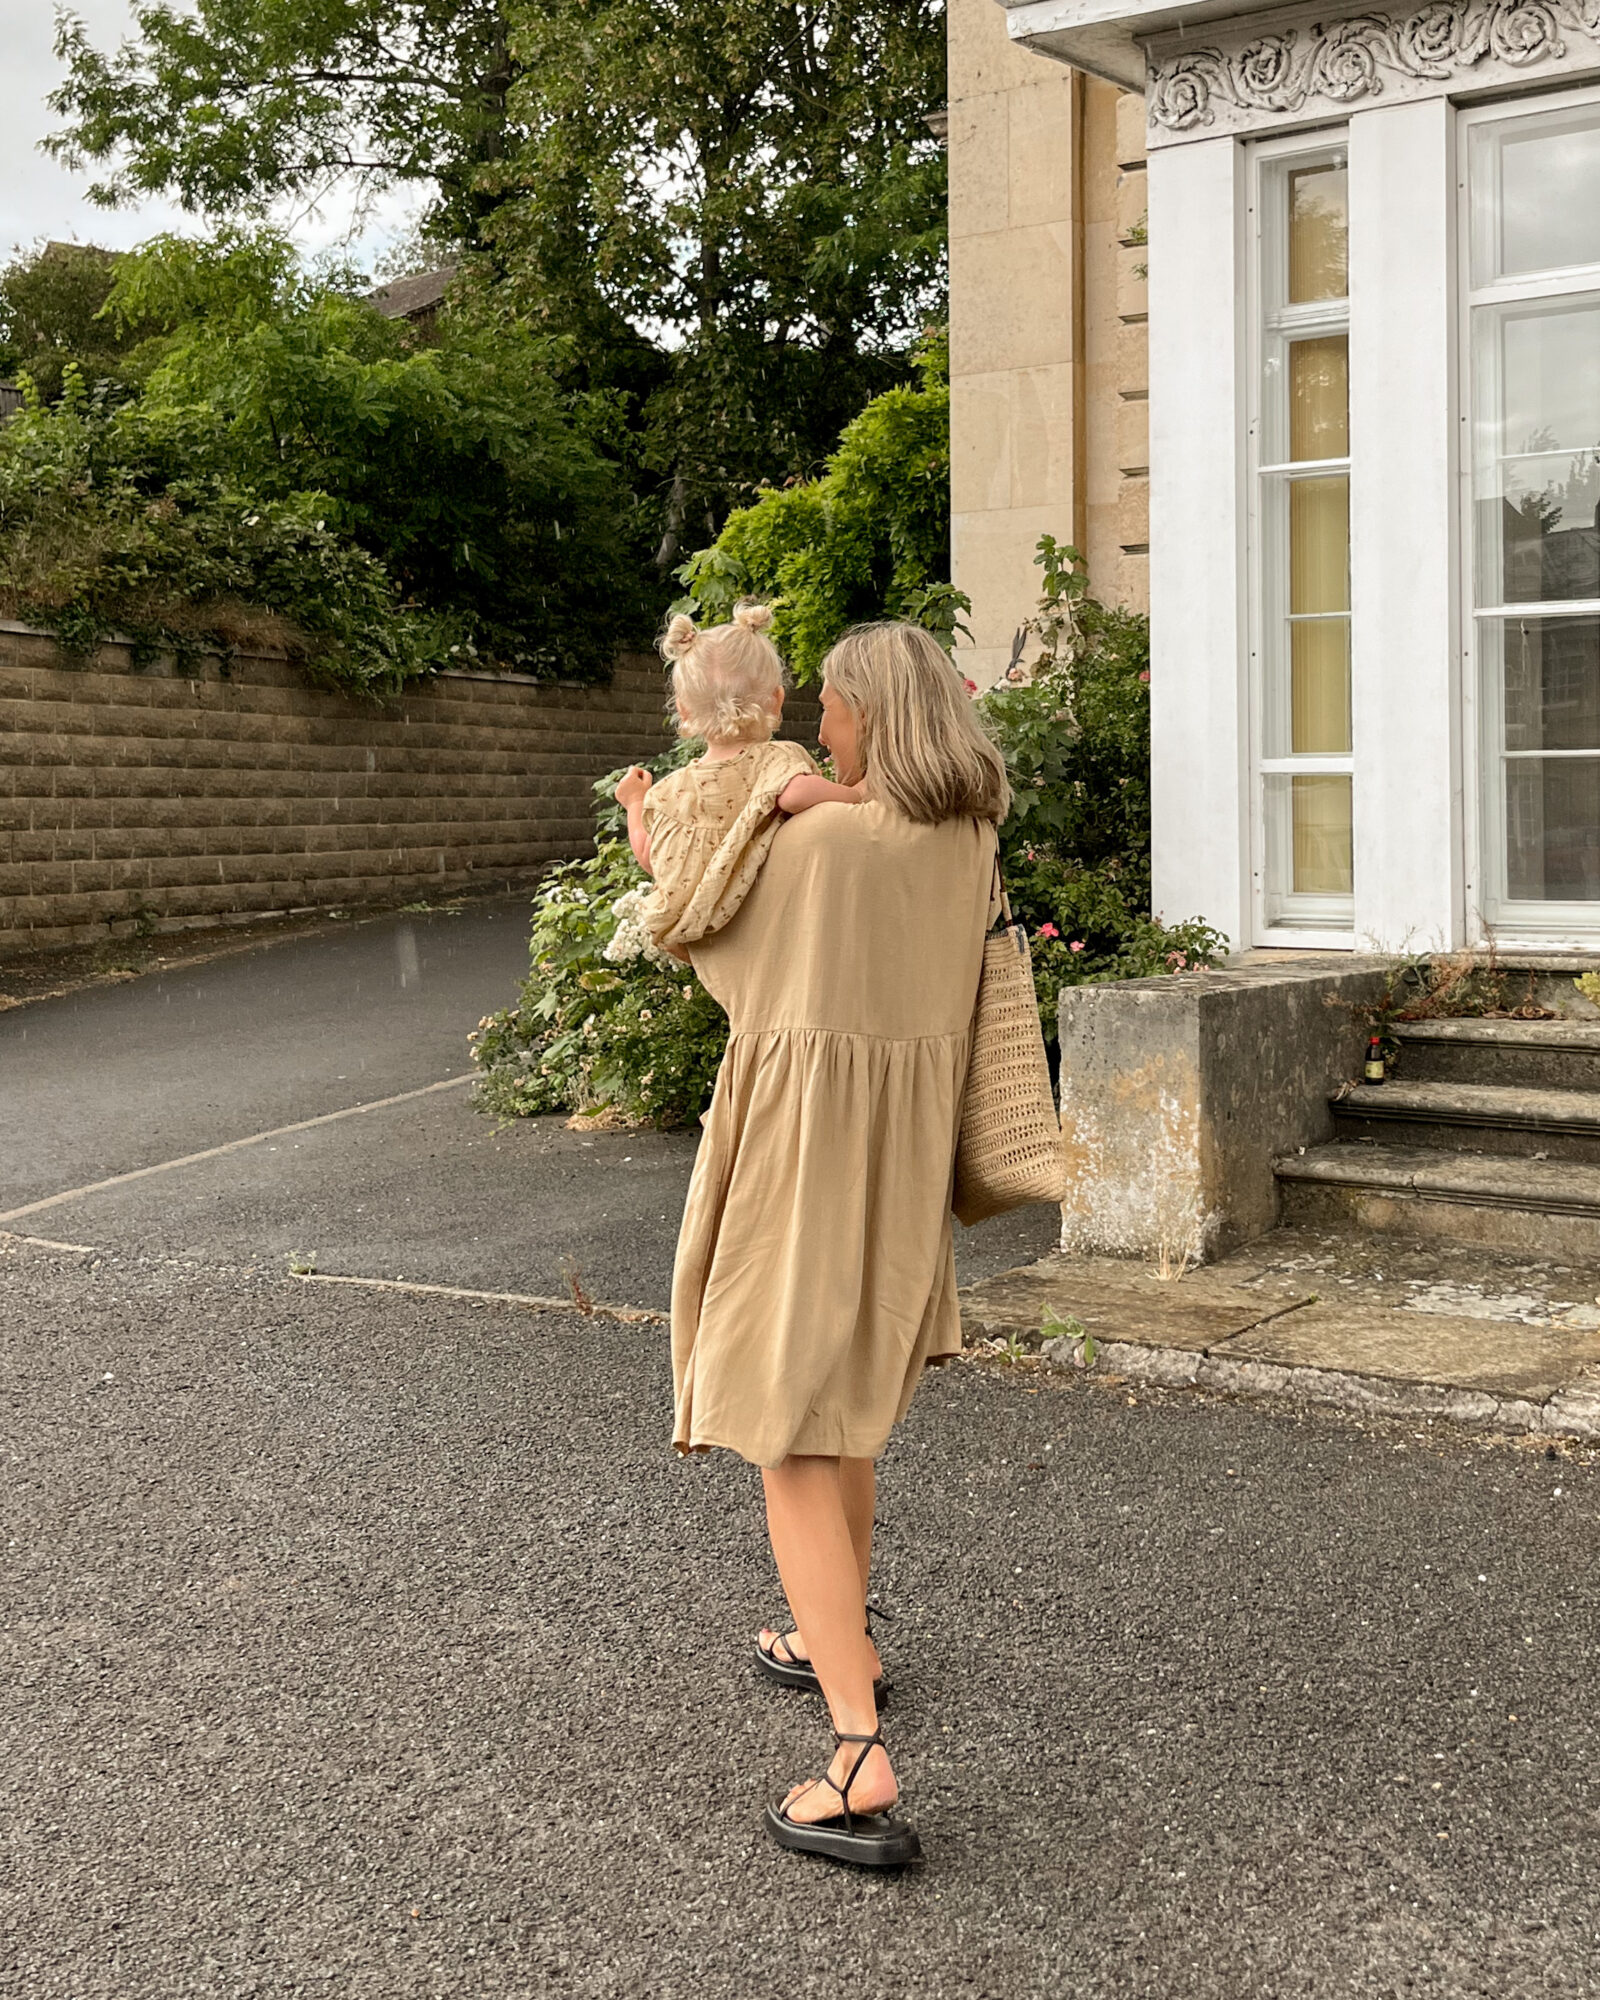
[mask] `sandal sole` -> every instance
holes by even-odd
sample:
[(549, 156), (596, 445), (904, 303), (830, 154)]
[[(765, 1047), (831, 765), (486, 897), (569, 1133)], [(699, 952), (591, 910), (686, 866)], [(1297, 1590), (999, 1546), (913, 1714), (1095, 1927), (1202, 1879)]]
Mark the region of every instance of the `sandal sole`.
[[(758, 1643), (756, 1647), (756, 1662), (758, 1669), (785, 1687), (821, 1694), (821, 1685), (814, 1669), (807, 1665), (779, 1661), (763, 1651)], [(880, 1704), (888, 1691), (887, 1678), (879, 1677), (874, 1683), (874, 1692)]]
[(806, 1824), (789, 1819), (776, 1806), (768, 1806), (765, 1816), (766, 1829), (779, 1844), (794, 1851), (811, 1853), (860, 1867), (887, 1868), (904, 1866), (922, 1859), (921, 1841), (912, 1827), (883, 1815), (855, 1815), (855, 1831), (847, 1831), (840, 1821)]

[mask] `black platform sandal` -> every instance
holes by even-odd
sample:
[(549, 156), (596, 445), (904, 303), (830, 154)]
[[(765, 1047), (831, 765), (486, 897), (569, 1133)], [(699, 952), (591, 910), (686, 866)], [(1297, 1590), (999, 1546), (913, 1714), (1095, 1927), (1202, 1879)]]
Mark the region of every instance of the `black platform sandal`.
[(839, 1794), (842, 1813), (816, 1823), (799, 1822), (788, 1815), (785, 1801), (768, 1807), (764, 1818), (769, 1831), (781, 1846), (865, 1867), (881, 1868), (902, 1866), (921, 1859), (920, 1839), (912, 1827), (885, 1814), (853, 1812), (849, 1792), (872, 1747), (883, 1745), (881, 1729), (867, 1735), (834, 1732), (836, 1744), (854, 1743), (862, 1746), (842, 1786), (827, 1775), (808, 1784), (807, 1790), (825, 1784)]
[[(774, 1631), (771, 1644), (764, 1644), (758, 1634), (756, 1646), (758, 1668), (787, 1687), (821, 1693), (820, 1681), (810, 1659), (792, 1654), (785, 1635)], [(888, 1618), (892, 1615), (870, 1602), (867, 1606), (867, 1636), (874, 1639), (873, 1620), (874, 1615)], [(880, 1698), (887, 1692), (888, 1680), (881, 1672), (874, 1681), (874, 1694)]]

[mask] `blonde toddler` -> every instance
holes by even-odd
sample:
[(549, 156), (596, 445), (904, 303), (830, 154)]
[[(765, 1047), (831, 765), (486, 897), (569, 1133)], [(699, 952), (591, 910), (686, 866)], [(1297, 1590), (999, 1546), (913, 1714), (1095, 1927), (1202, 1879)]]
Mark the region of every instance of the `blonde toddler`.
[(704, 755), (656, 784), (642, 767), (631, 767), (616, 788), (615, 797), (626, 810), (631, 850), (656, 883), (640, 919), (657, 945), (685, 957), (685, 947), (723, 926), (739, 908), (762, 867), (782, 818), (825, 802), (858, 803), (865, 787), (835, 784), (823, 777), (801, 745), (775, 739), (785, 692), (783, 662), (766, 634), (773, 615), (767, 605), (748, 602), (735, 606), (730, 622), (701, 631), (682, 613), (670, 621), (660, 649), (672, 666), (671, 695), (681, 737), (705, 739)]

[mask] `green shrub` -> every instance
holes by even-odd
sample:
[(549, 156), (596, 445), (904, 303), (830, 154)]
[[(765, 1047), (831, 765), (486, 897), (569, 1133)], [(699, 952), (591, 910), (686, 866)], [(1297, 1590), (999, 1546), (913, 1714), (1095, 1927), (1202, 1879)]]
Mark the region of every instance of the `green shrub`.
[(799, 682), (813, 680), (827, 651), (849, 625), (879, 618), (906, 618), (925, 625), (949, 647), (969, 601), (950, 586), (949, 407), (946, 348), (942, 331), (928, 339), (919, 357), (921, 387), (892, 389), (873, 400), (845, 430), (822, 478), (766, 491), (753, 505), (731, 515), (716, 543), (691, 558), (678, 573), (690, 593), (678, 604), (706, 622), (725, 620), (736, 600), (749, 594), (774, 601), (773, 639)]
[(0, 613), (51, 629), (70, 653), (87, 653), (112, 630), (132, 638), (136, 665), (170, 652), (191, 672), (207, 650), (228, 655), (239, 646), (282, 647), (317, 681), (356, 689), (391, 687), (441, 661), (452, 641), (446, 623), (419, 607), (404, 606), (383, 564), (329, 526), (325, 497), (305, 492), (270, 498), (239, 486), (226, 469), (226, 440), (215, 412), (152, 410), (137, 402), (113, 406), (88, 392), (69, 363), (61, 402), (48, 410), (36, 398), (0, 432)]
[(1196, 917), (1168, 928), (1150, 914), (1149, 622), (1135, 612), (1102, 605), (1088, 594), (1085, 566), (1078, 552), (1045, 535), (1038, 546), (1045, 586), (1038, 611), (1025, 629), (1038, 647), (1034, 659), (1018, 662), (1008, 679), (979, 697), (979, 709), (1005, 756), (1013, 787), (1013, 808), (1002, 830), (1002, 865), (1014, 913), (1030, 930), (1040, 1004), (1048, 1035), (1054, 1035), (1058, 990), (1065, 985), (1151, 976), (1213, 965), (1228, 946), (1224, 937)]
[(143, 653), (282, 644), (319, 680), (360, 690), (394, 686), (414, 674), (466, 660), (563, 678), (600, 676), (645, 615), (623, 531), (632, 502), (597, 442), (613, 415), (602, 399), (568, 399), (558, 391), (555, 345), (522, 329), (445, 315), (437, 342), (425, 348), (339, 284), (306, 275), (281, 237), (259, 231), (198, 243), (162, 238), (118, 263), (101, 321), (145, 336), (124, 363), (126, 381), (90, 392), (70, 362), (54, 407), (39, 398), (0, 434), (0, 608), (44, 624), (81, 651), (114, 629), (130, 634)]
[[(686, 965), (656, 950), (637, 921), (638, 905), (651, 885), (614, 829), (617, 811), (610, 797), (620, 771), (595, 786), (601, 837), (597, 855), (556, 869), (536, 895), (527, 976), (516, 1004), (485, 1018), (471, 1040), (473, 1060), (481, 1072), (475, 1100), (483, 1109), (508, 1117), (564, 1111), (612, 1112), (630, 1121), (671, 1127), (691, 1122), (708, 1104), (726, 1041), (726, 1016)], [(682, 748), (653, 762), (658, 777), (685, 761)]]

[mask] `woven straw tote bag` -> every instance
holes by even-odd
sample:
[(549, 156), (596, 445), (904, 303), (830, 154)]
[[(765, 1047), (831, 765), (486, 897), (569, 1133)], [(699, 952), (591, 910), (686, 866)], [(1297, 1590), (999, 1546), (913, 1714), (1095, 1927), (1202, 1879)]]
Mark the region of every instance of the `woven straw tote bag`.
[(1001, 919), (985, 938), (956, 1156), (953, 1207), (958, 1220), (968, 1226), (1024, 1204), (1065, 1200), (1065, 1174), (1061, 1132), (1051, 1086), (1026, 932), (1012, 922), (1009, 902), (1001, 888)]

